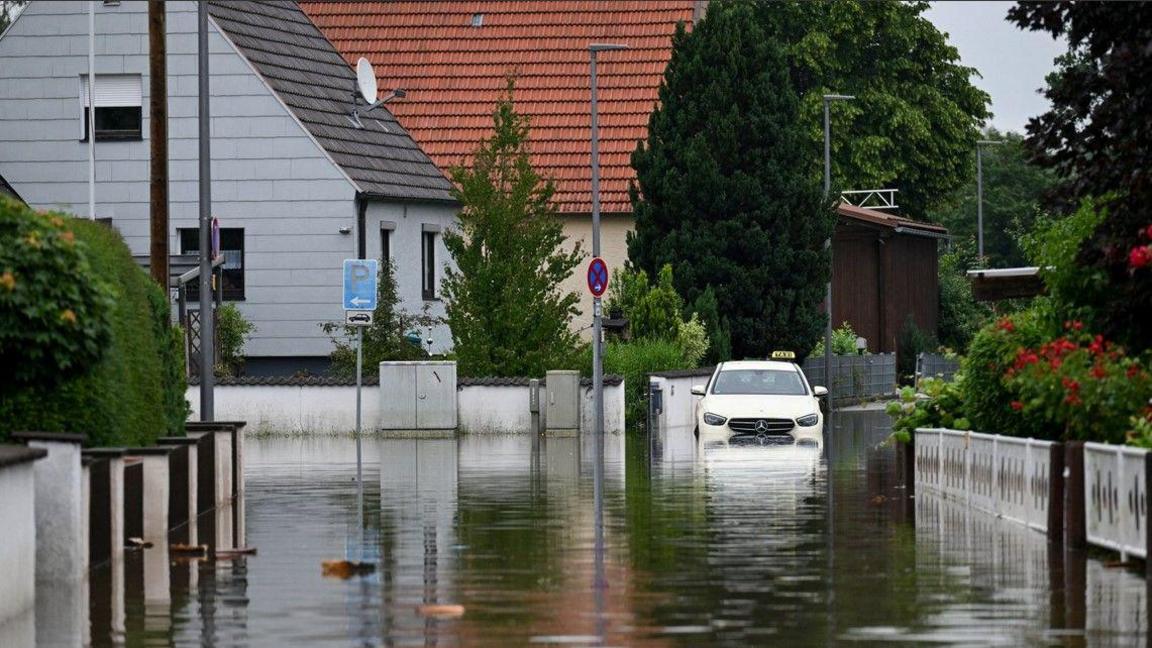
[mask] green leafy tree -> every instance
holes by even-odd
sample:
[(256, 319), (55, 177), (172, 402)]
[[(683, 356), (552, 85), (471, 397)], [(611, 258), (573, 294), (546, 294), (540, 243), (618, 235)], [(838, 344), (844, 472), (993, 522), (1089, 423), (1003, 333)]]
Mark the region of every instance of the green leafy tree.
[[(986, 263), (982, 267), (1019, 267), (1027, 264), (1027, 255), (1019, 244), (1020, 238), (1033, 230), (1037, 223), (1044, 219), (1042, 207), (1045, 195), (1054, 188), (1056, 180), (1053, 172), (1030, 163), (1022, 135), (1010, 132), (1005, 133), (989, 128), (980, 137), (1006, 143), (1001, 145), (984, 147), (983, 157), (984, 201), (984, 234)], [(977, 184), (974, 168), (968, 180), (945, 201), (933, 205), (928, 213), (929, 219), (947, 227), (954, 243), (977, 249)]]
[[(765, 38), (784, 46), (796, 90), (802, 97), (800, 121), (813, 151), (822, 143), (823, 93), (852, 94), (857, 99), (836, 105), (834, 123), (832, 176), (845, 188), (897, 188), (903, 213), (922, 218), (928, 207), (970, 179), (979, 126), (988, 118), (988, 95), (971, 84), (975, 69), (961, 65), (958, 52), (924, 15), (928, 2), (821, 0), (799, 2), (760, 2), (754, 4)], [(805, 167), (818, 176), (821, 171), (819, 154), (808, 157)]]
[[(377, 373), (379, 362), (414, 360), (426, 358), (427, 354), (420, 345), (422, 331), (438, 323), (438, 319), (428, 313), (426, 308), (420, 313), (410, 313), (401, 307), (396, 285), (394, 262), (389, 260), (382, 263), (378, 273), (377, 292), (377, 306), (373, 313), (373, 323), (363, 329), (362, 375), (368, 376)], [(354, 377), (356, 364), (356, 328), (346, 326), (341, 322), (325, 322), (320, 326), (332, 338), (335, 348), (331, 355), (331, 374), (343, 377)], [(408, 338), (415, 333), (415, 344)]]
[(1152, 247), (1152, 118), (1152, 47), (1152, 12), (1145, 3), (1021, 2), (1007, 16), (1020, 27), (1067, 38), (1070, 51), (1059, 59), (1057, 70), (1048, 76), (1044, 94), (1052, 104), (1051, 110), (1029, 121), (1027, 145), (1037, 163), (1053, 170), (1060, 179), (1059, 206), (1070, 212), (1084, 199), (1106, 199), (1107, 214), (1080, 247), (1075, 265), (1104, 273), (1105, 289), (1078, 294), (1076, 303), (1095, 312), (1092, 328), (1136, 351), (1152, 347)]
[(499, 101), (494, 112), (494, 134), (479, 146), (470, 168), (456, 167), (450, 172), (455, 184), (454, 195), (462, 205), (460, 230), (445, 232), (444, 241), (457, 267), (448, 269), (442, 285), (447, 316), (461, 373), (474, 376), (538, 376), (550, 369), (563, 368), (576, 360), (578, 339), (569, 324), (577, 312), (578, 294), (562, 292), (559, 287), (585, 255), (578, 243), (570, 252), (561, 249), (566, 240), (552, 200), (555, 186), (532, 169), (529, 156), (529, 122), (515, 111), (513, 103), (514, 84), (510, 79), (506, 96)]
[(834, 215), (809, 167), (816, 152), (800, 126), (800, 103), (791, 83), (783, 51), (756, 21), (751, 3), (713, 3), (707, 15), (688, 35), (681, 25), (673, 37), (673, 52), (659, 92), (659, 105), (650, 117), (647, 142), (641, 142), (631, 159), (639, 181), (631, 192), (636, 228), (628, 243), (631, 262), (651, 275), (668, 263), (676, 264), (676, 292), (691, 304), (710, 286), (731, 328), (732, 350), (736, 357), (764, 356), (772, 349), (811, 349), (823, 329), (824, 317), (818, 309), (829, 273), (829, 257), (822, 244), (832, 234)]

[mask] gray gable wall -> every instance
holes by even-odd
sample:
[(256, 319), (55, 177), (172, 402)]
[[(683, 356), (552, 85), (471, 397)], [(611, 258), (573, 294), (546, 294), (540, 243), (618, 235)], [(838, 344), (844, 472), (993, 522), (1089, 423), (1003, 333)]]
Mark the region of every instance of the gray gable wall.
[[(259, 328), (245, 348), (250, 356), (323, 356), (333, 348), (318, 323), (344, 318), (339, 302), (340, 262), (356, 254), (354, 235), (340, 234), (339, 229), (356, 227), (355, 185), (248, 62), (213, 26), (210, 36), (212, 100), (213, 210), (224, 226), (245, 229), (246, 299), (236, 304)], [(87, 2), (33, 0), (0, 41), (0, 173), (32, 207), (57, 209), (87, 217), (87, 144), (81, 141), (80, 74), (87, 74)], [(147, 254), (149, 224), (147, 3), (127, 0), (112, 8), (96, 2), (97, 74), (141, 73), (143, 86), (144, 139), (130, 142), (97, 142), (97, 217), (110, 217), (135, 254)], [(167, 2), (170, 154), (170, 248), (179, 252), (176, 228), (197, 226), (198, 210), (196, 16), (193, 2)], [(456, 208), (448, 204), (423, 204), (407, 209), (400, 203), (377, 200), (369, 208), (397, 222), (396, 244), (417, 245), (422, 224), (452, 225)], [(398, 282), (403, 292), (417, 299), (404, 305), (419, 310), (419, 266), (398, 268)], [(446, 330), (433, 333), (439, 349), (448, 342)]]

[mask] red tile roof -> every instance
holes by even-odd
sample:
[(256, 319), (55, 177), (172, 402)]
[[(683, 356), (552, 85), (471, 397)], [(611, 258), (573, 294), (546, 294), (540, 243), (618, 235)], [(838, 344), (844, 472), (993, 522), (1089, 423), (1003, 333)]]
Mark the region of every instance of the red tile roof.
[[(601, 143), (602, 212), (631, 212), (627, 189), (634, 175), (629, 158), (638, 141), (646, 138), (646, 127), (671, 50), (671, 37), (678, 22), (692, 23), (695, 0), (444, 0), (438, 1), (392, 0), (383, 2), (301, 2), (301, 6), (351, 64), (363, 55), (375, 66), (381, 88), (404, 88), (408, 97), (389, 104), (389, 108), (432, 159), (443, 168), (466, 163), (482, 138), (491, 133), (491, 113), (512, 71), (517, 76), (516, 108), (531, 119), (531, 146), (536, 169), (557, 183), (556, 202), (563, 213), (590, 213), (589, 43), (628, 43), (630, 50), (600, 54), (598, 70)], [(482, 26), (472, 27), (476, 15), (481, 15)]]

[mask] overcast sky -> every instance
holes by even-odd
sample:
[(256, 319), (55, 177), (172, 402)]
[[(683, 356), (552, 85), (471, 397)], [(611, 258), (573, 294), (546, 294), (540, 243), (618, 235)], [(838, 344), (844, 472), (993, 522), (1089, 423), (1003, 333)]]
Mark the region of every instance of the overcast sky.
[(1053, 69), (1053, 59), (1066, 51), (1066, 42), (1053, 40), (1047, 33), (1023, 31), (1004, 19), (1013, 2), (935, 1), (925, 14), (940, 30), (948, 34), (949, 40), (959, 51), (963, 64), (977, 69), (982, 77), (973, 79), (973, 83), (991, 95), (992, 125), (1001, 130), (1023, 131), (1028, 118), (1044, 112), (1048, 106), (1047, 100), (1036, 91), (1044, 86), (1044, 76)]

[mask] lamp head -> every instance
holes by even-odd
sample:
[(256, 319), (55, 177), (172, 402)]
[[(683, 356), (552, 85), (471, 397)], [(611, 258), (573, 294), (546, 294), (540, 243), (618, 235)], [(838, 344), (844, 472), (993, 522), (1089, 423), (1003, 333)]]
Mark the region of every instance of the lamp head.
[(847, 100), (853, 100), (857, 98), (852, 95), (830, 94), (826, 94), (822, 96), (824, 101)]
[(629, 45), (623, 44), (594, 43), (589, 45), (589, 50), (594, 53), (604, 51), (608, 51), (629, 49)]

